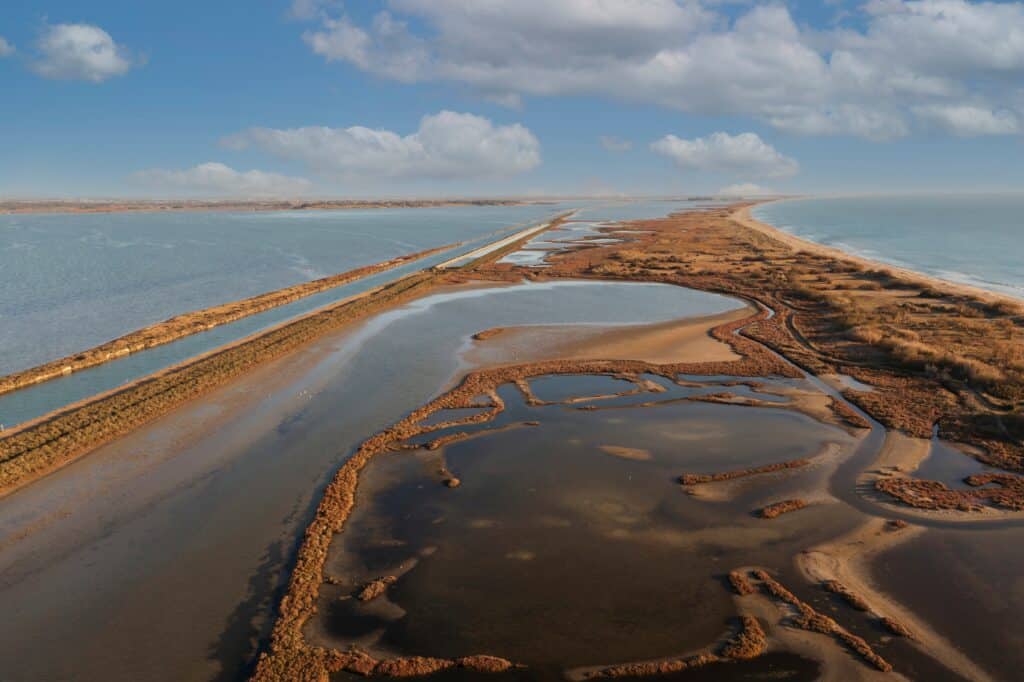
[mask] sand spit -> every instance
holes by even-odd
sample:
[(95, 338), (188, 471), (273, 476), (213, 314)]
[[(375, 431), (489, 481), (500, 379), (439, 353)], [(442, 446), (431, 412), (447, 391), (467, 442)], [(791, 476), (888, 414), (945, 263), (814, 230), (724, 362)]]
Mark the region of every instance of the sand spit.
[(162, 322), (137, 330), (94, 348), (16, 373), (0, 377), (0, 395), (103, 364), (107, 362), (248, 317), (357, 280), (411, 263), (458, 246), (452, 244), (407, 255), (248, 298), (176, 316)]
[(598, 359), (609, 358), (630, 359), (661, 364), (682, 362), (696, 355), (718, 361), (730, 361), (740, 359), (727, 345), (711, 337), (708, 332), (720, 323), (748, 317), (752, 310), (748, 305), (735, 310), (716, 315), (626, 328), (547, 325), (485, 330), (473, 336), (473, 340), (480, 342), (468, 354), (476, 365), (505, 364), (511, 356), (519, 362), (546, 359)]
[(869, 577), (868, 567), (872, 559), (890, 548), (907, 541), (923, 532), (923, 527), (898, 524), (874, 517), (863, 526), (842, 537), (802, 553), (796, 559), (797, 566), (809, 581), (822, 584), (823, 588), (835, 591), (830, 585), (839, 585), (844, 599), (848, 593), (856, 603), (855, 608), (868, 613), (890, 632), (909, 639), (925, 653), (966, 679), (982, 681), (993, 679), (926, 623), (896, 601), (873, 586)]
[[(775, 313), (743, 331), (815, 375), (844, 375), (875, 388), (870, 392), (845, 389), (844, 396), (887, 427), (917, 437), (929, 438), (937, 424), (941, 438), (978, 447), (971, 455), (992, 466), (1024, 470), (1024, 363), (1019, 353), (1024, 341), (1024, 308), (1017, 302), (993, 296), (974, 296), (967, 289), (875, 267), (841, 253), (812, 249), (767, 226), (752, 223), (743, 205), (676, 214), (667, 218), (632, 222), (635, 231), (629, 242), (550, 256), (544, 277), (589, 275), (594, 277), (672, 283), (756, 301)], [(490, 270), (512, 272), (511, 266), (497, 264)]]

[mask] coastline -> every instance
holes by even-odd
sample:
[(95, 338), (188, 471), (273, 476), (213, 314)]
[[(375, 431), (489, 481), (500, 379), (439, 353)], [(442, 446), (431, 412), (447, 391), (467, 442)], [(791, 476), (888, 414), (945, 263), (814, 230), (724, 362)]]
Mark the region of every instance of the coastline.
[(464, 206), (515, 206), (552, 203), (552, 200), (495, 199), (391, 200), (368, 201), (364, 200), (284, 201), (212, 201), (192, 200), (170, 201), (68, 201), (54, 200), (0, 201), (0, 215), (63, 214), (78, 214), (144, 212), (229, 211), (258, 212), (321, 210), (354, 210), (457, 207)]
[(962, 282), (946, 279), (910, 268), (891, 264), (859, 255), (836, 247), (829, 246), (801, 237), (759, 220), (753, 216), (752, 211), (756, 206), (795, 200), (794, 198), (757, 201), (736, 211), (731, 218), (747, 227), (757, 230), (782, 242), (799, 251), (804, 251), (835, 258), (839, 258), (859, 264), (866, 268), (876, 269), (905, 279), (946, 291), (951, 294), (972, 297), (988, 302), (1011, 302), (1017, 304), (1024, 302), (1024, 296), (1018, 297)]
[[(359, 309), (337, 312), (320, 309), (308, 316), (314, 326), (291, 337), (262, 335), (247, 339), (243, 345), (269, 343), (228, 361), (226, 369), (213, 365), (168, 390), (182, 392), (160, 404), (141, 421), (129, 421), (102, 435), (112, 441), (149, 420), (164, 416), (207, 391), (232, 385), (233, 380), (338, 331), (346, 324), (431, 292), (434, 286), (500, 284), (524, 279), (550, 281), (574, 277), (603, 281), (658, 282), (734, 296), (759, 308), (755, 315), (736, 312), (734, 319), (707, 318), (714, 344), (708, 344), (703, 331), (669, 323), (648, 327), (649, 337), (634, 348), (626, 330), (611, 330), (591, 346), (565, 349), (579, 359), (500, 366), (469, 373), (448, 393), (419, 407), (388, 429), (370, 434), (354, 457), (346, 461), (330, 484), (307, 531), (287, 596), (280, 604), (282, 615), (275, 627), (274, 642), (261, 664), (263, 679), (295, 679), (284, 674), (321, 667), (380, 665), (384, 672), (393, 661), (346, 659), (322, 650), (308, 651), (301, 632), (302, 619), (323, 577), (319, 554), (342, 527), (353, 504), (359, 469), (374, 455), (397, 443), (396, 437), (420, 430), (424, 416), (440, 409), (482, 407), (480, 400), (498, 381), (546, 374), (646, 372), (673, 374), (698, 371), (756, 377), (768, 375), (801, 376), (794, 364), (818, 376), (827, 369), (846, 376), (858, 371), (841, 346), (829, 345), (830, 324), (838, 310), (824, 299), (805, 298), (799, 293), (814, 285), (824, 295), (837, 289), (874, 300), (919, 301), (918, 291), (908, 292), (903, 281), (888, 281), (878, 290), (866, 291), (845, 286), (852, 282), (878, 283), (870, 271), (839, 269), (832, 256), (801, 257), (793, 253), (804, 249), (734, 220), (735, 206), (705, 213), (693, 212), (606, 228), (626, 237), (615, 244), (565, 250), (554, 257), (552, 267), (541, 271), (494, 262), (503, 254), (535, 236), (531, 234), (451, 273), (423, 272), (409, 277), (409, 288), (397, 288), (390, 299), (378, 290), (364, 294)], [(955, 390), (932, 377), (908, 375), (883, 356), (877, 356), (859, 374), (879, 392), (864, 409), (888, 424), (905, 418), (898, 413), (890, 419), (884, 409), (897, 404), (928, 426), (956, 408), (945, 404), (916, 415), (915, 395), (946, 395)], [(697, 350), (688, 359), (703, 366), (664, 365), (662, 354), (680, 339), (683, 333), (705, 350), (728, 345), (733, 355), (710, 357)], [(654, 362), (628, 358), (628, 351), (637, 351), (647, 342)], [(493, 658), (438, 663), (470, 667), (496, 663)], [(482, 340), (501, 344), (504, 333), (480, 329)], [(102, 418), (83, 427), (108, 429)], [(449, 426), (476, 424), (476, 417)], [(121, 406), (107, 404), (116, 417)], [(315, 507), (321, 489), (312, 493)], [(838, 260), (852, 262), (844, 253)], [(148, 378), (132, 390), (145, 387)]]

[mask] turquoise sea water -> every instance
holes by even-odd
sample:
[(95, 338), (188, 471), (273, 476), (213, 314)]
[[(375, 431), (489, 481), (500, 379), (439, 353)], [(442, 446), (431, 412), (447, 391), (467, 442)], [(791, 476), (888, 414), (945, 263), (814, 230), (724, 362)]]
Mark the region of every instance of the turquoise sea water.
[(753, 212), (755, 218), (803, 238), (873, 259), (945, 279), (1024, 298), (1024, 194), (973, 195), (935, 195), (817, 198), (781, 201), (756, 207)]

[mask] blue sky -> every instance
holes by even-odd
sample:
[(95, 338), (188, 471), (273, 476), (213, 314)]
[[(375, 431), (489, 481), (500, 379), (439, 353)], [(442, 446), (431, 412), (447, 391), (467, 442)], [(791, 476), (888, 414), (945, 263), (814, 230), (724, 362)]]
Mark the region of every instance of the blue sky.
[(1024, 183), (1024, 6), (1017, 2), (981, 3), (962, 0), (889, 0), (773, 3), (669, 0), (378, 0), (143, 3), (125, 0), (29, 2), (9, 0), (0, 7), (0, 197), (508, 195), (590, 193), (704, 193), (742, 184), (786, 192), (1015, 190)]

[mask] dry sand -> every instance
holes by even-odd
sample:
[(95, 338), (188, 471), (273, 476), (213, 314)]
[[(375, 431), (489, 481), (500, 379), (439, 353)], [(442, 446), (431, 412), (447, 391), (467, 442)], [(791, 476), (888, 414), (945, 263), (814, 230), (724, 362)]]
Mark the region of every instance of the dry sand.
[(578, 325), (543, 325), (515, 327), (481, 332), (462, 358), (469, 364), (479, 367), (553, 359), (580, 360), (616, 358), (663, 364), (683, 362), (726, 362), (738, 360), (739, 356), (726, 344), (711, 337), (710, 330), (723, 323), (741, 319), (755, 312), (751, 307), (745, 306), (722, 314), (644, 325), (612, 326)]

